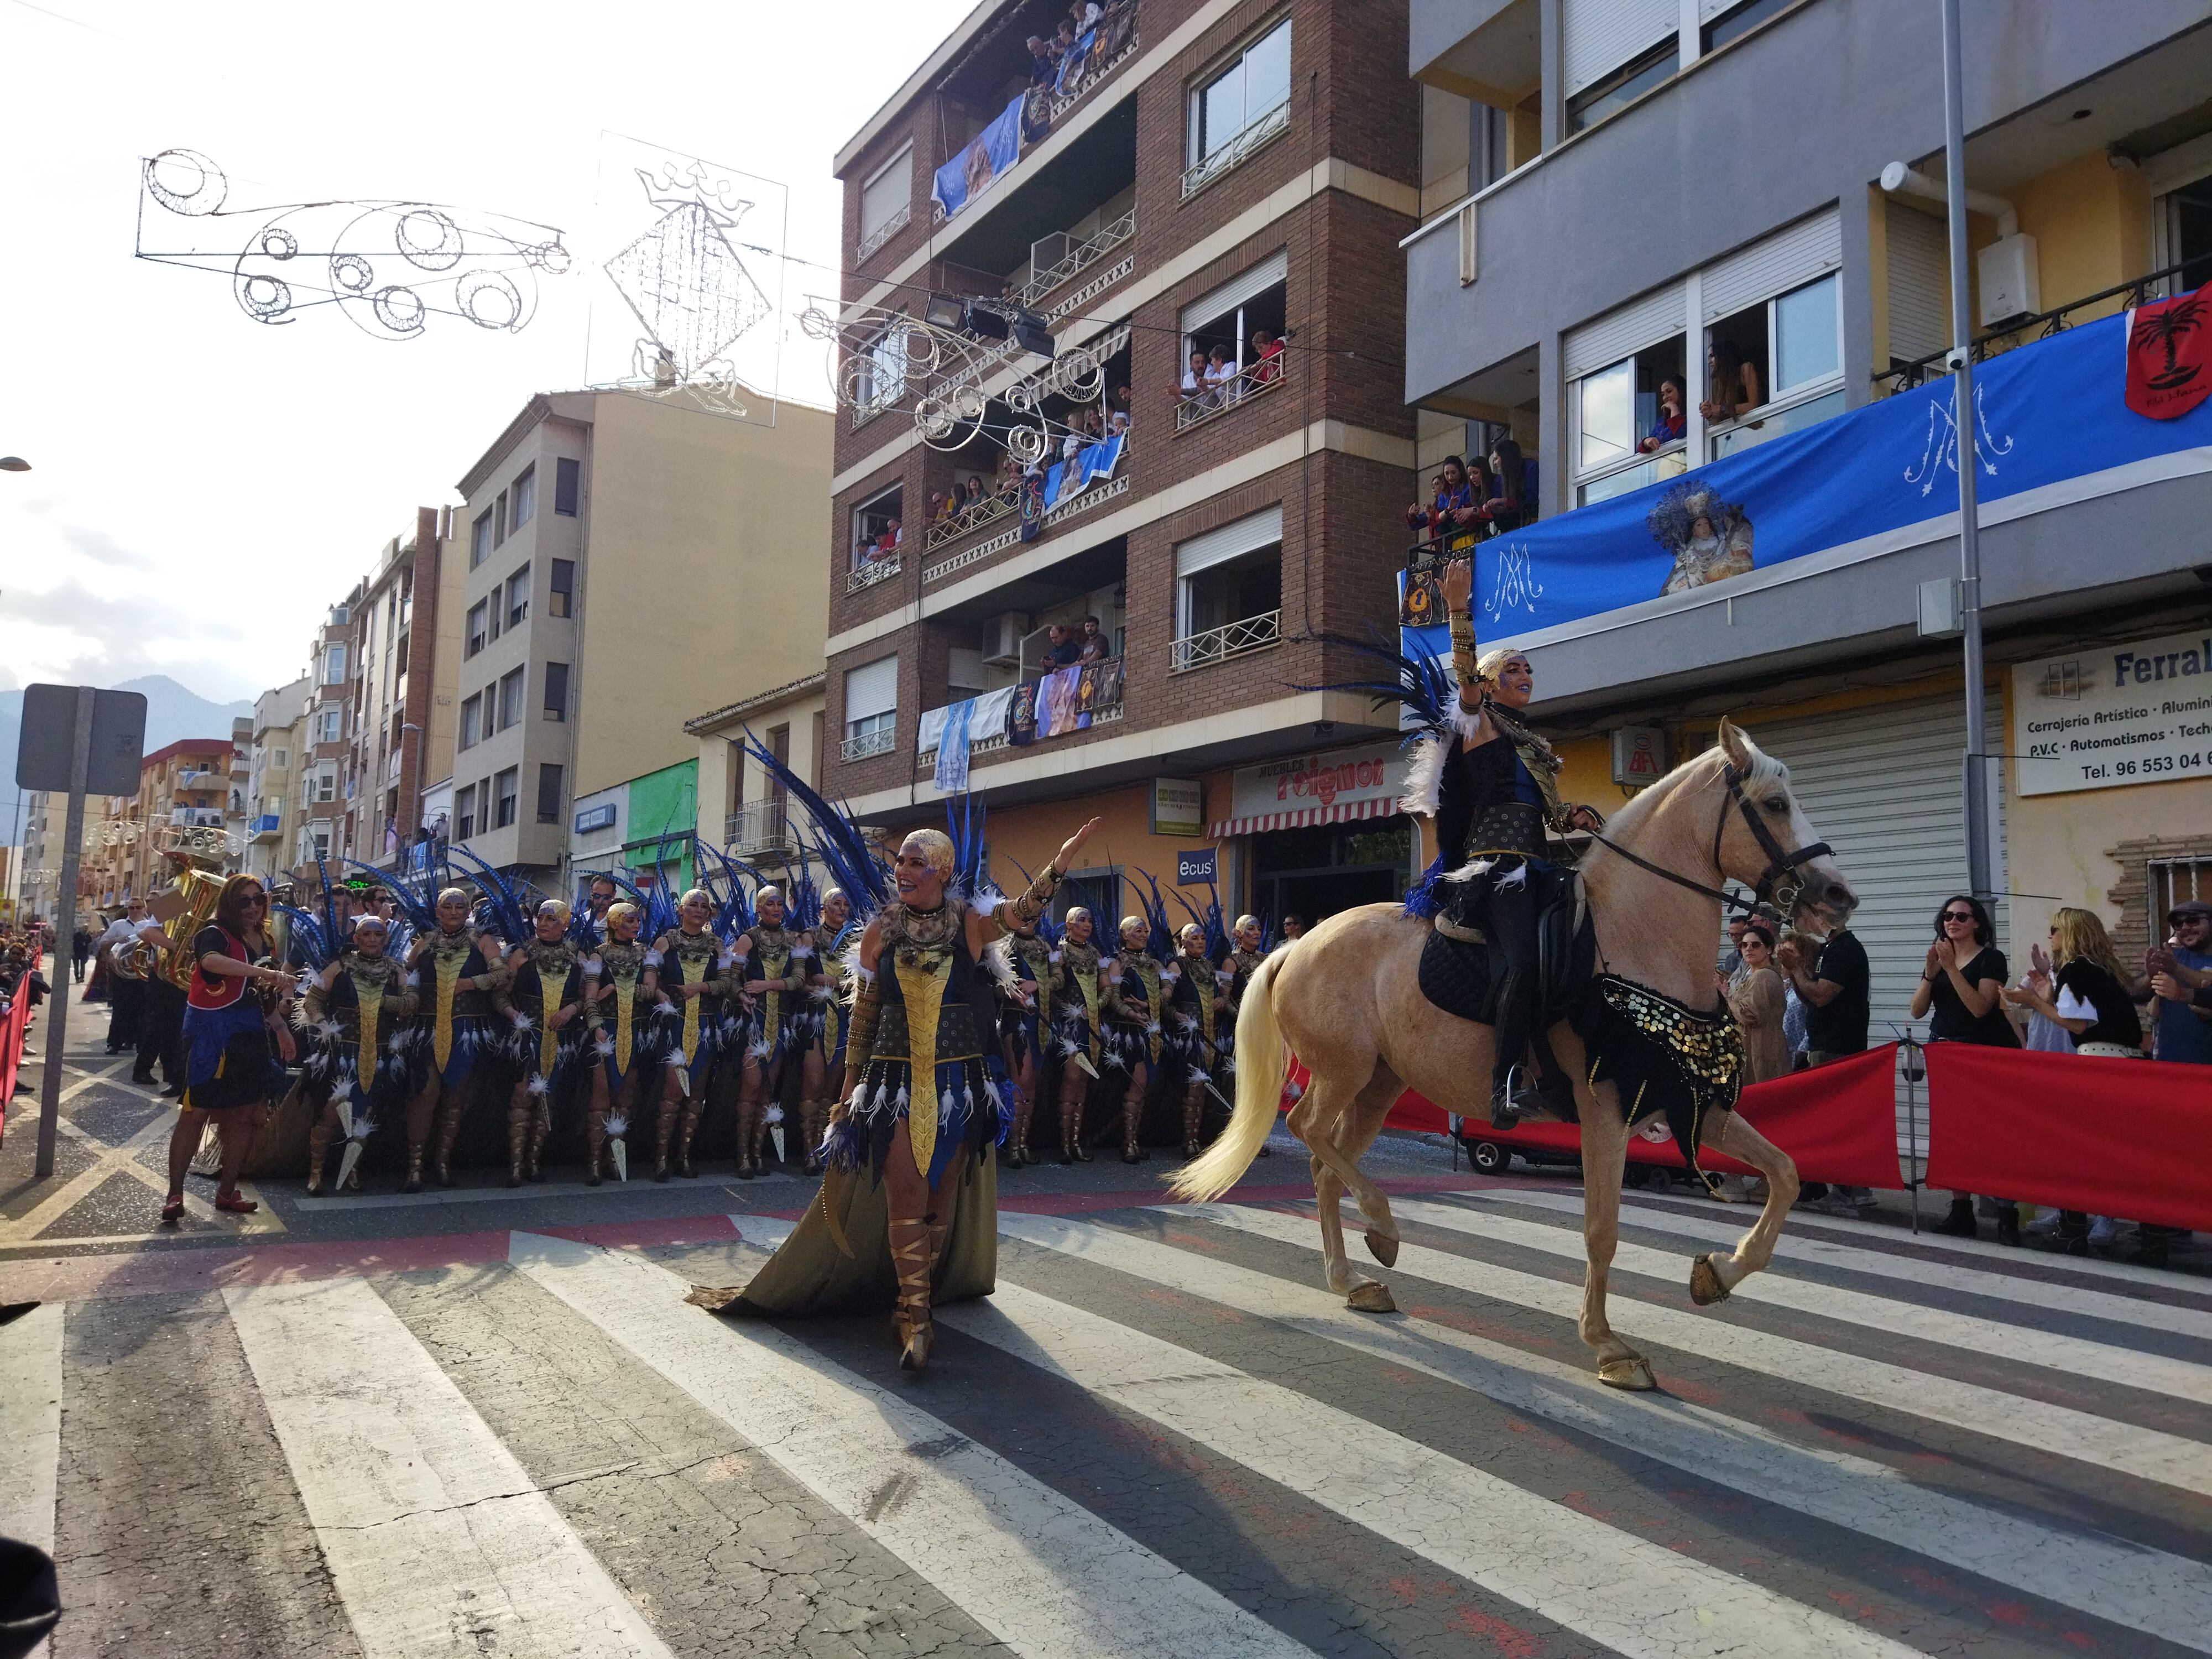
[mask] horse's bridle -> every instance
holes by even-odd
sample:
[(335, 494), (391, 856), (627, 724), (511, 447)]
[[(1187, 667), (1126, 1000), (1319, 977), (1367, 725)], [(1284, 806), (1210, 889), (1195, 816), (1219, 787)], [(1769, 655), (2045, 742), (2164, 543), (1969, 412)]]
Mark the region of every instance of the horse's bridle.
[[(1784, 917), (1795, 914), (1802, 900), (1802, 866), (1832, 852), (1830, 843), (1820, 841), (1793, 851), (1786, 851), (1747, 799), (1743, 787), (1747, 775), (1724, 761), (1723, 778), (1729, 797), (1768, 860), (1749, 902), (1656, 865), (1593, 831), (1592, 840), (1650, 873), (1705, 896), (1748, 915), (1769, 902)], [(1728, 806), (1724, 803), (1717, 814), (1710, 858), (1718, 873), (1720, 843), (1728, 819)]]

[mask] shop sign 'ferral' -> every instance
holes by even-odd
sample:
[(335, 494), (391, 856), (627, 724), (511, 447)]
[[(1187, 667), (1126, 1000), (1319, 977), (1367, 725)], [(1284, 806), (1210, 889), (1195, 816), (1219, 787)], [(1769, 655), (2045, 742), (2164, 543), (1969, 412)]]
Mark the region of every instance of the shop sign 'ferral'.
[(2200, 632), (2083, 648), (2069, 655), (2017, 665), (2013, 668), (2013, 742), (2019, 794), (2058, 793), (2201, 777), (2212, 770), (2212, 635)]

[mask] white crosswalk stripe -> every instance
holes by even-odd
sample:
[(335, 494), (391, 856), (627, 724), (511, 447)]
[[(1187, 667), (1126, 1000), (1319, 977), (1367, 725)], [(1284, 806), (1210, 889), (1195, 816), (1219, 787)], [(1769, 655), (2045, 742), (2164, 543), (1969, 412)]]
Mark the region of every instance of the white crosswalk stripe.
[[(872, 1322), (720, 1320), (683, 1300), (693, 1276), (741, 1280), (791, 1224), (738, 1214), (738, 1243), (669, 1246), (667, 1256), (514, 1232), (503, 1261), (392, 1279), (341, 1276), (185, 1292), (179, 1305), (228, 1346), (229, 1388), (258, 1395), (260, 1482), (281, 1485), (328, 1630), (371, 1659), (655, 1659), (675, 1652), (787, 1653), (802, 1631), (859, 1655), (910, 1651), (913, 1620), (935, 1620), (926, 1644), (1060, 1659), (1304, 1659), (1352, 1639), (1390, 1653), (1583, 1653), (1641, 1659), (1896, 1659), (1919, 1653), (2212, 1653), (2212, 1549), (2200, 1520), (2212, 1488), (2212, 1367), (2147, 1349), (2200, 1338), (2212, 1315), (2018, 1255), (1998, 1274), (1968, 1256), (1797, 1236), (1725, 1308), (1680, 1306), (1684, 1254), (1627, 1244), (1618, 1266), (1667, 1283), (1657, 1302), (1617, 1281), (1611, 1311), (1625, 1336), (1676, 1351), (1680, 1393), (1621, 1394), (1599, 1385), (1574, 1334), (1579, 1284), (1493, 1260), (1510, 1249), (1581, 1262), (1573, 1196), (1497, 1188), (1393, 1202), (1402, 1219), (1437, 1231), (1403, 1246), (1389, 1279), (1413, 1314), (1360, 1315), (1319, 1285), (1320, 1235), (1309, 1205), (1152, 1206), (1076, 1217), (1003, 1212), (997, 1293), (940, 1309), (941, 1359), (919, 1381), (898, 1375)], [(103, 1427), (82, 1405), (137, 1327), (103, 1317), (111, 1303), (41, 1307), (0, 1328), (0, 1533), (62, 1546), (64, 1603), (90, 1618), (84, 1574), (113, 1575), (128, 1547), (90, 1547), (87, 1517), (127, 1513), (114, 1490), (85, 1491), (77, 1454)], [(1664, 1238), (1732, 1243), (1735, 1217), (1632, 1202), (1626, 1221)], [(183, 1606), (226, 1558), (218, 1527), (148, 1592)], [(1789, 1310), (1790, 1337), (1757, 1328), (1758, 1306)], [(1960, 1382), (1950, 1351), (2003, 1361)], [(2047, 1379), (2112, 1386), (2048, 1400)], [(1085, 1440), (1061, 1438), (1073, 1401)], [(2103, 1400), (2131, 1389), (2124, 1421)]]
[[(1996, 1273), (1959, 1266), (1921, 1254), (1902, 1255), (1784, 1233), (1775, 1247), (1777, 1263), (1784, 1268), (1801, 1261), (1884, 1279), (2212, 1341), (2212, 1310), (2083, 1288), (2038, 1276)], [(1641, 1202), (1624, 1202), (1623, 1225), (1662, 1231), (1732, 1248), (1751, 1224), (1747, 1213), (1731, 1224), (1711, 1214), (1690, 1214)], [(1578, 1227), (1583, 1206), (1579, 1195), (1516, 1190), (1469, 1193), (1467, 1198), (1484, 1204), (1527, 1206), (1572, 1217)], [(2161, 1276), (2160, 1289), (2169, 1291), (2173, 1288), (2171, 1273)], [(1888, 1243), (1902, 1243), (1893, 1230), (1884, 1230)], [(2018, 1250), (2006, 1252), (2014, 1265), (2023, 1260)], [(1926, 1243), (1931, 1236), (1923, 1234), (1914, 1243)], [(2071, 1259), (2064, 1264), (2070, 1270), (2081, 1263)]]
[(1588, 1366), (1571, 1366), (1422, 1319), (1382, 1320), (1347, 1310), (1335, 1295), (1096, 1224), (1050, 1217), (1001, 1215), (1001, 1235), (1109, 1267), (1141, 1280), (1237, 1308), (1457, 1383), (1511, 1408), (1532, 1413), (1700, 1477), (2077, 1609), (2200, 1650), (2212, 1651), (2212, 1567), (2158, 1550), (2118, 1545), (2103, 1537), (2067, 1533), (1917, 1486), (1887, 1464), (1824, 1448), (1798, 1446), (1747, 1419), (1660, 1395), (1623, 1394), (1599, 1383)]
[[(1641, 1301), (1615, 1291), (1607, 1310), (1613, 1328), (1622, 1334), (1707, 1355), (1768, 1376), (2205, 1495), (2212, 1495), (2212, 1446), (2042, 1401), (1728, 1323), (1723, 1313), (1692, 1313)], [(1580, 1287), (1407, 1243), (1401, 1247), (1397, 1272), (1571, 1320), (1579, 1313)], [(1183, 1211), (1242, 1231), (1319, 1251), (1318, 1229), (1310, 1217), (1216, 1204)]]
[(684, 1281), (641, 1259), (534, 1235), (515, 1235), (514, 1264), (745, 1437), (824, 1501), (920, 1572), (1017, 1653), (1049, 1659), (1128, 1654), (1288, 1659), (1308, 1651), (1147, 1549), (918, 1407), (812, 1355), (800, 1340), (763, 1325), (738, 1328), (684, 1304)]
[(447, 1652), (599, 1659), (666, 1659), (668, 1650), (453, 1384), (365, 1280), (337, 1278), (308, 1283), (228, 1289), (224, 1299), (367, 1659)]
[[(2212, 1403), (2212, 1368), (2180, 1360), (1778, 1274), (1759, 1273), (1746, 1279), (1734, 1294), (1744, 1301), (1760, 1303), (1985, 1355), (1991, 1355), (2201, 1403)], [(1406, 1220), (1583, 1261), (1586, 1252), (1579, 1232), (1504, 1214), (1409, 1199), (1393, 1205), (1394, 1213)], [(1679, 1283), (1686, 1278), (1689, 1264), (1685, 1256), (1623, 1241), (1614, 1255), (1614, 1270)]]

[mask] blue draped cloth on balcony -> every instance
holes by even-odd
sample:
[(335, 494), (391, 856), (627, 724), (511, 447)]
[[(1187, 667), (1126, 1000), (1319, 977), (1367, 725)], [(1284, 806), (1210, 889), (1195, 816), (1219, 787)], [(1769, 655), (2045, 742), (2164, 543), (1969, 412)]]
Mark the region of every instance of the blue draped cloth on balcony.
[(1017, 94), (1001, 113), (956, 155), (936, 171), (931, 197), (947, 219), (954, 216), (973, 198), (1012, 167), (1018, 157), (1021, 141), (1021, 115), (1025, 94)]

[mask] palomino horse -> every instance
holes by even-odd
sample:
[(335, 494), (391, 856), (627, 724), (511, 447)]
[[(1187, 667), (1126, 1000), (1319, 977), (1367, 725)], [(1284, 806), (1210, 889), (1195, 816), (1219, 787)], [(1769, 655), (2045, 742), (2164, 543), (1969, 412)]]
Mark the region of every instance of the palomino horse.
[[(1386, 1198), (1358, 1166), (1405, 1087), (1479, 1117), (1485, 1113), (1492, 1063), (1492, 1029), (1442, 1012), (1418, 988), (1418, 965), (1429, 927), (1392, 903), (1341, 912), (1261, 965), (1243, 1000), (1237, 1032), (1237, 1100), (1231, 1124), (1212, 1147), (1172, 1178), (1176, 1197), (1210, 1201), (1238, 1181), (1272, 1128), (1291, 1050), (1312, 1073), (1289, 1127), (1310, 1148), (1329, 1286), (1358, 1310), (1391, 1311), (1388, 1286), (1355, 1273), (1346, 1258), (1337, 1200), (1347, 1188), (1359, 1203), (1369, 1251), (1386, 1267), (1395, 1262), (1400, 1235)], [(1678, 768), (1624, 806), (1581, 863), (1602, 969), (1696, 1008), (1711, 1007), (1723, 882), (1781, 890), (1790, 905), (1840, 923), (1857, 902), (1791, 795), (1787, 769), (1723, 720), (1718, 747)], [(1634, 1389), (1656, 1386), (1647, 1361), (1611, 1330), (1605, 1313), (1628, 1132), (1613, 1084), (1589, 1085), (1583, 1044), (1565, 1024), (1549, 1033), (1554, 1053), (1575, 1079), (1583, 1152), (1587, 1271), (1578, 1328), (1606, 1383)], [(1691, 1286), (1698, 1303), (1715, 1302), (1767, 1262), (1799, 1186), (1793, 1162), (1735, 1112), (1705, 1120), (1704, 1141), (1763, 1174), (1768, 1192), (1759, 1218), (1731, 1253), (1697, 1258)]]

